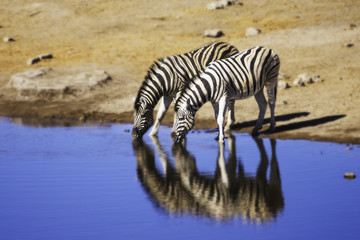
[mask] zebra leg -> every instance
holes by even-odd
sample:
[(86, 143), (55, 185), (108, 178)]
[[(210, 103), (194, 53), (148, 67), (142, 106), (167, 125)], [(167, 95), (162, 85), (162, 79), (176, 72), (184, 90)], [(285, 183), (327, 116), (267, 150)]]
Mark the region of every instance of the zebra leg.
[(234, 124), (235, 120), (234, 110), (234, 106), (235, 100), (232, 99), (228, 101), (228, 111), (227, 122), (225, 128), (225, 132), (230, 132), (232, 124)]
[(171, 97), (167, 97), (163, 96), (160, 101), (160, 106), (158, 111), (157, 114), (154, 125), (150, 133), (149, 134), (150, 136), (154, 136), (157, 135), (160, 124), (160, 122), (164, 116), (172, 101), (172, 99)]
[(215, 116), (215, 120), (217, 120), (219, 111), (219, 103), (217, 102), (212, 102), (212, 108), (213, 106)]
[(255, 96), (255, 98), (258, 104), (259, 110), (259, 114), (255, 127), (252, 131), (253, 136), (254, 135), (257, 135), (259, 130), (262, 128), (264, 118), (267, 106), (267, 102), (264, 96), (263, 90), (260, 90)]
[(267, 89), (268, 98), (270, 110), (271, 111), (270, 128), (269, 130), (272, 131), (274, 131), (276, 126), (275, 115), (275, 106), (277, 90), (277, 89), (276, 85), (274, 88), (271, 88)]
[(218, 141), (220, 142), (224, 142), (224, 121), (227, 108), (227, 97), (225, 96), (223, 96), (220, 98), (218, 112), (217, 121), (219, 132)]

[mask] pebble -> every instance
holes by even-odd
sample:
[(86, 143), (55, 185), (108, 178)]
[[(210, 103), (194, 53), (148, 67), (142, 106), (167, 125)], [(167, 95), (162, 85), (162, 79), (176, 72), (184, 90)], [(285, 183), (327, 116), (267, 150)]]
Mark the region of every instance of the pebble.
[(40, 58), (38, 57), (34, 58), (32, 58), (27, 60), (27, 64), (30, 65), (32, 65), (38, 63), (40, 60)]
[(312, 77), (314, 83), (315, 82), (323, 82), (324, 80), (318, 75), (316, 75)]
[(38, 57), (38, 58), (43, 59), (52, 59), (53, 57), (54, 56), (50, 53), (46, 53), (48, 54), (40, 54)]
[(247, 28), (245, 34), (247, 37), (252, 36), (259, 35), (261, 32), (261, 30), (253, 27), (249, 27), (251, 28)]
[(46, 53), (48, 54), (41, 54), (38, 56), (34, 58), (28, 59), (27, 62), (28, 65), (31, 65), (35, 64), (39, 62), (43, 59), (52, 59), (53, 57), (54, 56), (50, 53)]
[(283, 72), (279, 72), (278, 77), (280, 79), (289, 79), (290, 77), (284, 73)]
[(307, 73), (302, 73), (297, 76), (293, 82), (293, 85), (297, 87), (300, 86), (305, 86), (305, 84), (308, 84), (316, 82), (323, 82), (324, 80), (318, 75), (311, 76)]
[(301, 78), (297, 78), (293, 81), (293, 85), (296, 87), (303, 86), (305, 86), (305, 84), (302, 80)]
[(14, 38), (10, 37), (4, 37), (3, 40), (5, 42), (11, 42), (15, 41)]
[(209, 29), (204, 31), (204, 35), (207, 37), (211, 37), (216, 38), (220, 37), (224, 35), (222, 31), (218, 29)]
[[(226, 6), (227, 6), (227, 1), (214, 1), (216, 2), (212, 2), (208, 4), (207, 3), (207, 7), (209, 10), (213, 10), (222, 9)], [(226, 2), (226, 5), (225, 4)]]
[(287, 82), (283, 80), (279, 80), (277, 84), (277, 87), (281, 89), (286, 89), (290, 87), (288, 83)]
[(226, 7), (226, 6), (233, 5), (243, 5), (242, 2), (241, 2), (237, 0), (227, 1), (229, 0), (221, 0), (219, 1), (212, 2), (208, 4), (207, 3), (207, 7), (209, 10), (213, 10), (222, 9)]
[(344, 174), (344, 178), (350, 180), (357, 178), (356, 177), (356, 175), (352, 172), (347, 172)]

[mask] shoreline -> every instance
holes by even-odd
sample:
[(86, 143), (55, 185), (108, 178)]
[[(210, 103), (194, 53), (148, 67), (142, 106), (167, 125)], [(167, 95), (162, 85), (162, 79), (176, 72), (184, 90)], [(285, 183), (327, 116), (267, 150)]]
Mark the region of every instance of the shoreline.
[[(115, 114), (97, 113), (87, 114), (87, 117), (82, 117), (85, 115), (78, 115), (81, 117), (54, 117), (56, 116), (48, 117), (22, 116), (8, 116), (0, 115), (0, 117), (9, 119), (16, 124), (35, 127), (49, 127), (58, 126), (62, 127), (81, 126), (92, 126), (118, 124), (126, 124), (133, 125), (133, 120), (129, 117), (133, 115), (133, 112), (126, 112), (119, 115)], [(360, 145), (360, 138), (355, 138), (343, 136), (339, 137), (328, 135), (321, 135), (305, 133), (294, 133), (293, 130), (304, 128), (314, 125), (322, 124), (328, 121), (334, 121), (346, 116), (343, 115), (336, 116), (332, 116), (319, 119), (301, 121), (296, 123), (286, 124), (278, 124), (274, 133), (266, 133), (269, 126), (269, 118), (264, 118), (264, 126), (257, 137), (266, 138), (270, 138), (286, 140), (304, 140), (322, 142), (330, 142), (349, 145)], [(217, 132), (217, 127), (214, 120), (208, 119), (197, 119), (195, 126), (192, 132), (200, 131), (209, 132)], [(251, 131), (255, 124), (256, 120), (255, 118), (254, 120), (242, 122), (236, 122), (232, 127), (231, 133), (246, 133), (251, 135)], [(277, 122), (281, 122), (281, 119), (285, 119), (293, 116), (309, 114), (304, 112), (305, 113), (293, 113), (280, 116), (276, 116)], [(170, 118), (167, 113), (161, 126), (172, 127), (172, 115)], [(191, 132), (187, 135), (191, 137)], [(151, 131), (150, 130), (144, 135), (146, 135)], [(131, 128), (128, 130), (131, 132)]]

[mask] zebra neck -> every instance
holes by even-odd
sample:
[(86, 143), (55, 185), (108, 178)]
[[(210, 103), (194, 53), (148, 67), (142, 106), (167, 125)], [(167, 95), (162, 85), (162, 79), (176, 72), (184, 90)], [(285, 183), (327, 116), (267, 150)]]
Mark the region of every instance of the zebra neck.
[(190, 104), (192, 108), (195, 112), (201, 108), (207, 101), (212, 100), (213, 96), (211, 95), (210, 86), (205, 79), (201, 78), (197, 78), (191, 83), (190, 84), (186, 91), (185, 98), (190, 100)]
[(150, 109), (154, 109), (156, 105), (162, 96), (162, 94), (160, 94), (155, 91), (151, 88), (148, 88), (144, 87), (144, 89), (143, 87), (139, 93), (139, 95), (138, 99), (142, 98), (145, 102), (146, 100), (147, 105)]
[(161, 59), (154, 63), (150, 69), (139, 91), (139, 98), (143, 99), (147, 102), (149, 107), (154, 108), (158, 102), (163, 96), (167, 96), (173, 94), (174, 83), (172, 83), (172, 79), (174, 75), (171, 71), (171, 68)]

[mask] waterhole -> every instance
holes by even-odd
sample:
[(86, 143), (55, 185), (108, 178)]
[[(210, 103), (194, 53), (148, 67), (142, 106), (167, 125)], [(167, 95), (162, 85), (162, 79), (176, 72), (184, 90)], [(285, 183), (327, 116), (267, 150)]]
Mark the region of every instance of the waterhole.
[(173, 145), (170, 136), (171, 128), (161, 126), (158, 138), (144, 137), (143, 141), (131, 141), (131, 124), (58, 124), (44, 124), (16, 119), (0, 118), (0, 229), (1, 239), (186, 239), (352, 239), (358, 235), (360, 208), (360, 179), (356, 177), (350, 179), (344, 178), (344, 173), (351, 172), (356, 176), (360, 174), (360, 146), (301, 140), (283, 140), (263, 138), (253, 138), (247, 134), (228, 135), (224, 145), (214, 141), (216, 131), (197, 131), (189, 133), (185, 143)]

